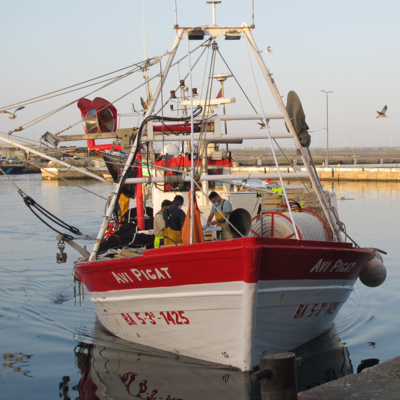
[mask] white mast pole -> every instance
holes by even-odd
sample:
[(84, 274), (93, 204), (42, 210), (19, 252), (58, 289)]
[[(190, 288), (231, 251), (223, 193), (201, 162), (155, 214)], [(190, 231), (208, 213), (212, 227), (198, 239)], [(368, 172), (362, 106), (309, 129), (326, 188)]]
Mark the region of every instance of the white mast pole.
[(187, 34), (187, 47), (189, 70), (189, 88), (191, 108), (191, 175), (190, 185), (191, 195), (189, 200), (190, 202), (190, 244), (193, 244), (193, 218), (194, 212), (193, 208), (194, 200), (194, 183), (193, 185), (194, 177), (194, 131), (193, 108), (193, 102), (192, 79), (192, 73), (190, 53), (190, 49), (189, 38)]

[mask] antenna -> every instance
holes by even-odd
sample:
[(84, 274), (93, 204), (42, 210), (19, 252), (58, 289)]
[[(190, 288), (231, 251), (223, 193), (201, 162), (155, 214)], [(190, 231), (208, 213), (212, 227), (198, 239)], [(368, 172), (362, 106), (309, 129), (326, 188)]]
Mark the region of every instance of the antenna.
[(216, 6), (217, 4), (221, 4), (222, 1), (218, 1), (212, 0), (214, 1), (206, 1), (206, 4), (210, 4), (212, 5), (213, 17), (213, 25), (216, 25)]
[(174, 4), (175, 2), (175, 25), (176, 27), (178, 26), (178, 22), (177, 7), (177, 0), (175, 0)]
[(252, 24), (253, 28), (255, 26), (254, 23), (254, 0), (252, 0)]
[(146, 60), (146, 46), (145, 29), (145, 0), (143, 0), (143, 12), (142, 16), (143, 22), (143, 46), (144, 56), (144, 60)]

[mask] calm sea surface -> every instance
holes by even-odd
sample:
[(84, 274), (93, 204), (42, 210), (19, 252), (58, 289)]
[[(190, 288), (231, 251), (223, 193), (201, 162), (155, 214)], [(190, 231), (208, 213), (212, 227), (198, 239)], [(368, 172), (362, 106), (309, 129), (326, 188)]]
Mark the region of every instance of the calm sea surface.
[[(128, 343), (108, 335), (97, 325), (95, 313), (87, 295), (83, 301), (75, 296), (71, 272), (78, 253), (67, 246), (68, 259), (66, 264), (56, 264), (57, 243), (56, 234), (41, 222), (26, 206), (14, 185), (0, 175), (0, 354), (2, 358), (0, 370), (0, 399), (97, 399), (122, 399), (135, 398), (156, 400), (201, 399), (258, 399), (258, 388), (251, 385), (248, 374), (186, 363), (181, 360), (140, 350)], [(388, 253), (383, 258), (389, 274), (386, 282), (379, 288), (368, 288), (357, 282), (353, 293), (340, 312), (335, 325), (329, 333), (296, 351), (296, 355), (303, 357), (303, 365), (298, 368), (298, 389), (302, 390), (349, 373), (356, 373), (361, 360), (377, 358), (381, 362), (400, 355), (398, 340), (400, 329), (399, 223), (400, 183), (355, 183), (325, 184), (326, 188), (336, 191), (339, 202), (341, 220), (345, 222), (349, 235), (360, 245), (382, 249)], [(70, 225), (76, 226), (87, 235), (96, 236), (104, 209), (104, 199), (111, 191), (110, 187), (93, 181), (80, 181), (69, 187), (59, 183), (41, 182), (41, 175), (20, 175), (11, 177), (18, 187), (42, 206)], [(78, 184), (98, 195), (82, 190)], [(89, 250), (93, 242), (86, 242)]]

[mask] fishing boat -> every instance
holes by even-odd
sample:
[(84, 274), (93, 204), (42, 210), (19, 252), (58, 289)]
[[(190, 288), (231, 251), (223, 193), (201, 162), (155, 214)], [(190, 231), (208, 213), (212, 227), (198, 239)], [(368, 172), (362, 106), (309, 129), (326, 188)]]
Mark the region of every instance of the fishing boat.
[[(141, 126), (137, 129), (132, 147), (92, 253), (75, 264), (76, 277), (86, 286), (101, 323), (114, 335), (147, 346), (186, 356), (247, 370), (253, 369), (264, 352), (290, 350), (324, 333), (329, 329), (341, 307), (348, 298), (358, 277), (371, 286), (379, 284), (384, 280), (385, 270), (373, 249), (363, 248), (348, 240), (338, 215), (334, 196), (324, 191), (313, 166), (309, 145), (310, 139), (303, 109), (296, 93), (292, 91), (288, 94), (286, 106), (252, 36), (253, 26), (219, 27), (216, 23), (216, 2), (211, 2), (213, 9), (213, 24), (199, 27), (175, 27), (176, 36), (154, 95), (149, 100)], [(223, 95), (228, 74), (215, 74), (211, 65), (207, 82), (220, 81), (221, 89), (217, 96), (196, 97), (198, 91), (193, 88), (191, 71), (187, 74), (188, 82), (180, 80), (178, 91), (182, 94), (178, 104), (183, 114), (180, 120), (153, 113), (157, 106), (163, 111), (166, 104), (160, 104), (161, 94), (167, 82), (179, 44), (183, 41), (202, 40), (201, 50), (210, 49), (213, 60), (223, 43), (219, 38), (246, 42), (248, 53), (252, 52), (276, 104), (271, 113), (260, 104), (261, 113), (245, 114), (233, 115), (228, 112), (237, 99)], [(262, 138), (270, 142), (272, 155), (277, 140), (290, 139), (301, 155), (307, 173), (277, 169), (277, 174), (230, 174), (231, 155), (220, 151), (218, 145)], [(159, 210), (164, 199), (172, 200), (177, 193), (183, 196), (190, 209), (187, 216), (190, 220), (189, 241), (184, 244), (152, 248), (150, 232), (143, 222), (144, 215), (139, 188), (143, 183), (152, 184), (153, 209)], [(216, 240), (215, 233), (204, 227), (203, 239), (196, 243), (194, 239), (196, 226), (195, 208), (208, 217), (210, 206), (208, 195), (211, 188), (233, 204), (233, 211), (225, 225), (222, 240)], [(123, 243), (117, 227), (110, 235), (109, 227), (120, 195), (125, 185), (134, 185), (136, 189), (136, 225), (127, 242)], [(141, 178), (140, 165), (144, 147), (167, 140), (178, 143), (174, 152), (155, 161), (151, 178)], [(263, 180), (258, 189), (237, 190), (248, 179)], [(245, 134), (230, 134), (235, 122), (245, 121)], [(171, 111), (177, 100), (177, 90), (170, 91)], [(249, 132), (259, 122), (265, 130), (262, 134)], [(269, 125), (281, 121), (280, 130), (273, 132)], [(194, 56), (190, 48), (186, 58), (188, 65)], [(190, 152), (181, 152), (185, 141)]]
[[(41, 174), (43, 180), (76, 179), (86, 179), (89, 177), (85, 173), (78, 170), (74, 170), (69, 167), (59, 166), (57, 161), (49, 161), (46, 165), (40, 168)], [(107, 168), (102, 158), (86, 157), (77, 161), (73, 160), (74, 162), (70, 164), (75, 165), (85, 170), (91, 171), (93, 173), (103, 177), (106, 179), (110, 179), (111, 177)]]
[[(114, 137), (125, 153), (122, 167), (110, 155), (114, 148), (100, 149), (115, 183), (102, 224), (91, 252), (80, 246), (70, 237), (59, 235), (61, 253), (67, 241), (83, 255), (74, 265), (74, 276), (88, 291), (100, 322), (111, 334), (140, 345), (195, 359), (232, 367), (244, 371), (252, 370), (264, 352), (290, 351), (328, 331), (339, 311), (350, 295), (358, 278), (368, 286), (378, 286), (386, 278), (386, 271), (377, 249), (360, 246), (352, 240), (339, 217), (335, 196), (324, 189), (315, 170), (310, 149), (310, 136), (299, 96), (292, 90), (286, 96), (286, 105), (253, 37), (254, 23), (230, 27), (217, 25), (216, 8), (220, 1), (207, 1), (212, 7), (212, 24), (186, 27), (175, 24), (176, 37), (169, 53), (135, 64), (136, 71), (146, 76), (147, 94), (137, 127), (126, 128), (106, 127), (108, 137)], [(178, 195), (183, 196), (186, 214), (181, 243), (154, 245), (153, 216), (164, 200), (173, 200)], [(232, 146), (249, 140), (268, 146), (276, 164), (276, 172), (254, 172), (250, 169), (233, 175)], [(80, 104), (87, 140), (103, 133), (101, 120), (115, 119), (115, 111), (107, 101), (97, 108), (87, 100)], [(207, 224), (212, 207), (210, 190), (231, 203), (232, 211), (228, 216), (221, 212), (224, 228)], [(305, 169), (278, 165), (276, 153), (283, 148), (280, 143), (290, 143), (300, 155)], [(238, 61), (250, 60), (241, 79)], [(151, 207), (144, 200), (145, 188), (151, 188)], [(87, 128), (88, 123), (98, 129), (93, 133)], [(229, 57), (221, 54), (226, 44)], [(216, 72), (216, 68), (225, 69), (226, 73)], [(149, 86), (157, 82), (154, 92)], [(245, 56), (239, 56), (239, 46)], [(66, 261), (60, 253), (60, 262)]]

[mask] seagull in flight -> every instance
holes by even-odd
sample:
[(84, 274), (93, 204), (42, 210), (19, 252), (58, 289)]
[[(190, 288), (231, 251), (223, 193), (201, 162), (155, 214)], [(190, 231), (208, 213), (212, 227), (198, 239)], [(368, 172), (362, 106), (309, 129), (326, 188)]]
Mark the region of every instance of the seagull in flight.
[(141, 104), (143, 109), (142, 110), (143, 113), (146, 113), (148, 108), (149, 102), (148, 98), (146, 101), (141, 97), (140, 98)]
[(266, 126), (264, 122), (258, 122), (259, 126), (260, 124), (260, 129), (266, 129), (266, 127), (270, 128), (269, 123), (269, 121), (271, 120), (267, 119), (267, 124)]
[(9, 111), (5, 110), (0, 110), (0, 114), (6, 113), (10, 114), (10, 119), (15, 119), (16, 117), (16, 112), (25, 108), (25, 106), (20, 106), (22, 107), (18, 107), (13, 113)]
[(388, 116), (386, 116), (387, 106), (385, 105), (382, 110), (381, 112), (377, 111), (378, 115), (376, 118), (388, 118)]

